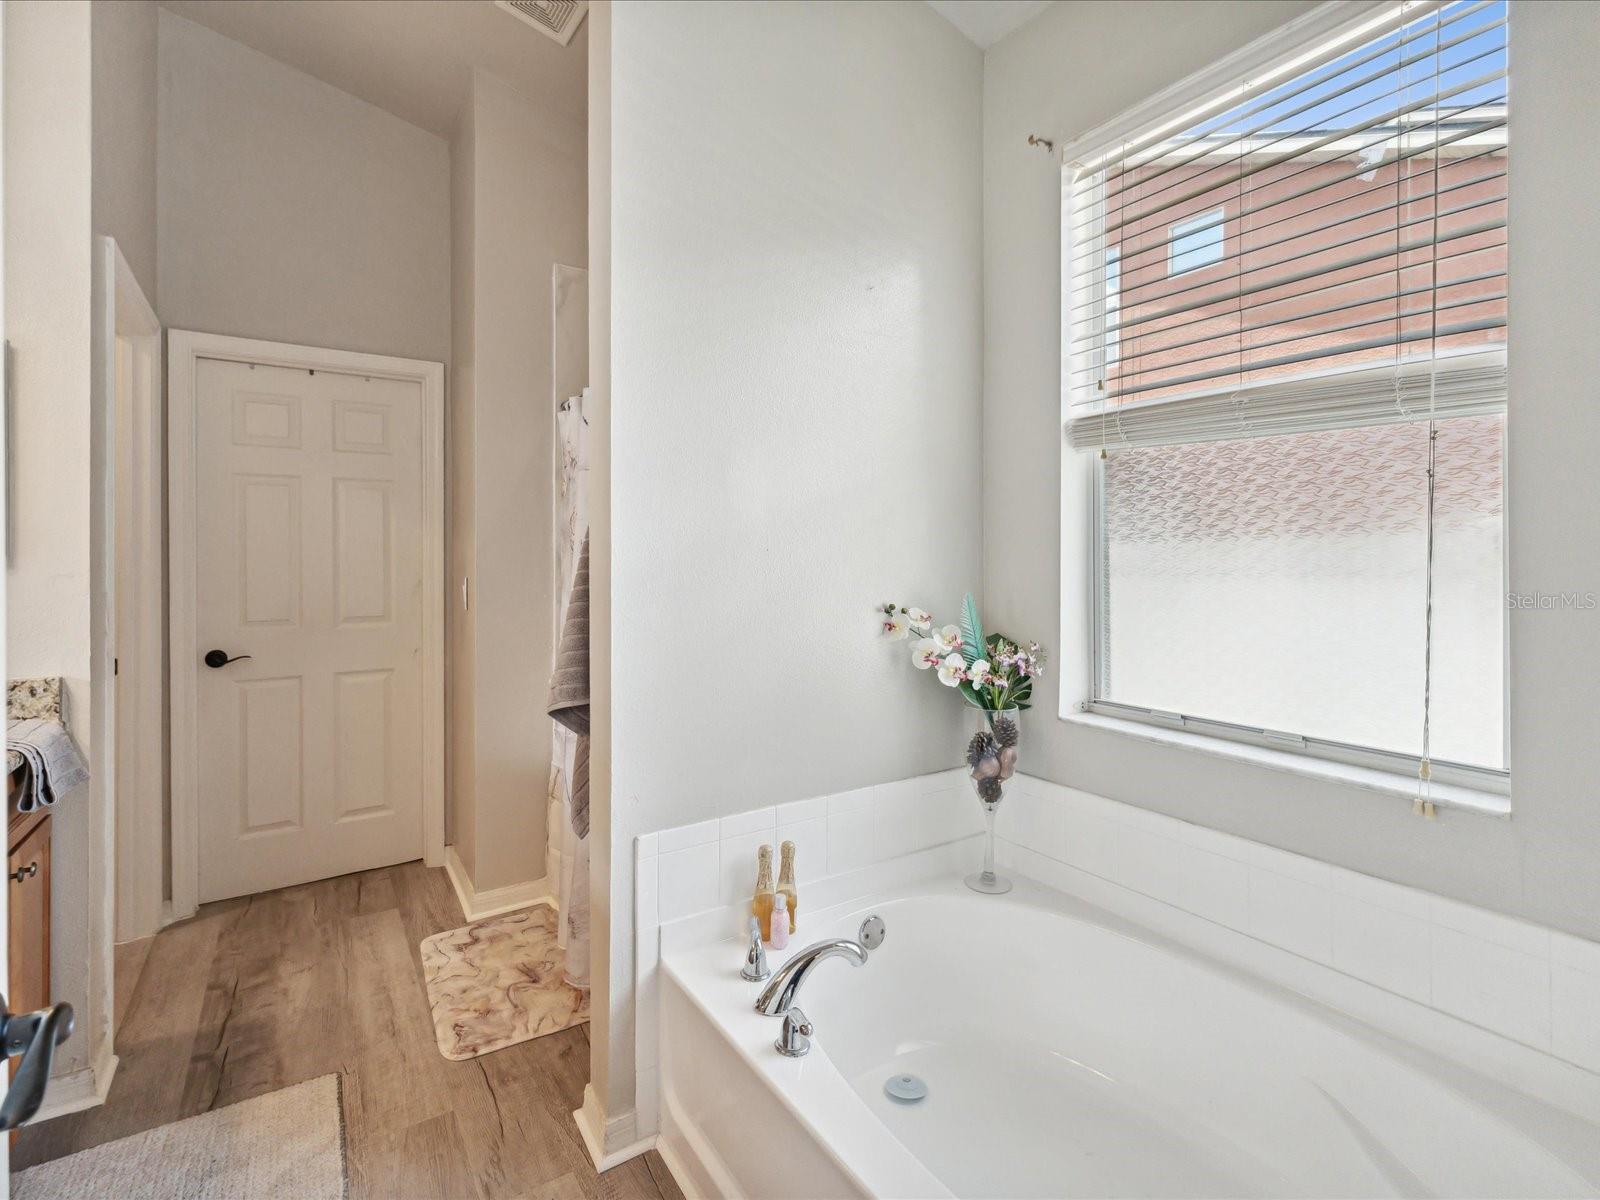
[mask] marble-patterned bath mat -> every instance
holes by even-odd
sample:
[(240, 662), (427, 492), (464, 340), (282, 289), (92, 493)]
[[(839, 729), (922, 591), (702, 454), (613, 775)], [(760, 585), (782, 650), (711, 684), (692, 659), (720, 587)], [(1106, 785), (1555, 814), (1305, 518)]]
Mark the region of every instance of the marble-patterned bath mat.
[(458, 1062), (588, 1021), (589, 992), (572, 987), (563, 979), (563, 954), (557, 945), (557, 911), (547, 904), (490, 917), (456, 930), (430, 936), (421, 943), (421, 960), (439, 1048), (444, 1058)]

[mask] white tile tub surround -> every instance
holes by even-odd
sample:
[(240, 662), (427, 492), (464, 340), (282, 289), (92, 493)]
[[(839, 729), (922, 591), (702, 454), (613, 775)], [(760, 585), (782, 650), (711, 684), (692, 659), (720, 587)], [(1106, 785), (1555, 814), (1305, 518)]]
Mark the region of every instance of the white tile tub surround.
[[(1031, 777), (1021, 777), (1000, 810), (1001, 858), (1014, 869), (1069, 891), (1084, 893), (1083, 876), (1092, 877), (1422, 1004), (1596, 1073), (1600, 1065), (1600, 945), (1525, 922)], [(1052, 864), (1073, 869), (1069, 875), (1052, 869)]]
[(1552, 1049), (1558, 1056), (1600, 1072), (1600, 946), (1562, 933), (1551, 933)]
[(659, 1033), (657, 1017), (657, 973), (663, 928), (671, 926), (679, 938), (728, 938), (744, 925), (756, 876), (758, 848), (764, 843), (774, 847), (775, 864), (782, 841), (795, 842), (802, 939), (807, 913), (872, 891), (887, 877), (878, 867), (891, 860), (899, 861), (898, 878), (950, 869), (955, 860), (927, 853), (969, 839), (982, 831), (981, 813), (964, 771), (952, 770), (759, 809), (645, 835), (636, 839), (635, 946), (637, 1101), (638, 1137), (656, 1133)]
[[(1090, 901), (1200, 950), (1315, 996), (1345, 1012), (1389, 1023), (1397, 995), (1495, 1034), (1466, 1037), (1485, 1069), (1514, 1081), (1544, 1072), (1499, 1038), (1541, 1051), (1556, 1071), (1600, 1072), (1600, 945), (1029, 776), (1018, 776), (997, 816), (1001, 860), (1009, 869)], [(796, 842), (802, 942), (808, 914), (906, 882), (974, 869), (982, 828), (982, 814), (964, 770), (954, 770), (761, 809), (647, 835), (636, 840), (636, 980), (639, 1137), (657, 1133), (659, 1047), (657, 971), (662, 945), (689, 945), (735, 937), (746, 922), (759, 845)], [(1411, 1030), (1425, 1041), (1424, 1023)]]

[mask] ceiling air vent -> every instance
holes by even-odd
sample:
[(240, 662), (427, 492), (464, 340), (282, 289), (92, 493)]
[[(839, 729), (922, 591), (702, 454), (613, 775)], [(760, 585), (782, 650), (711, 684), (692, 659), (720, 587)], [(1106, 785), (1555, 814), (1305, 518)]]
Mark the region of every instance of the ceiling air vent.
[(588, 7), (588, 0), (495, 0), (497, 6), (507, 11), (564, 46), (568, 44), (582, 21)]

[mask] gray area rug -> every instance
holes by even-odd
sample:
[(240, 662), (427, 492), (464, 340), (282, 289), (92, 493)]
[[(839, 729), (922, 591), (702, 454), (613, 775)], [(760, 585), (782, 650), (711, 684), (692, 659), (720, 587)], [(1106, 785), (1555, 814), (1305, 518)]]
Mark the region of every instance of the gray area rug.
[(347, 1185), (340, 1076), (328, 1075), (108, 1143), (21, 1171), (12, 1178), (13, 1200), (80, 1200), (91, 1197), (136, 1197), (146, 1200), (255, 1200), (266, 1197), (294, 1197), (309, 1200), (345, 1200)]

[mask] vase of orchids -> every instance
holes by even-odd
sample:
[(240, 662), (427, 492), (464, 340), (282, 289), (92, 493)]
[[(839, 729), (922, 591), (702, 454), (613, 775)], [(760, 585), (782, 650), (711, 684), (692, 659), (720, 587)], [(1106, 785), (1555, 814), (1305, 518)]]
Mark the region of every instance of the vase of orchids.
[(941, 684), (956, 691), (974, 711), (976, 729), (965, 746), (965, 761), (985, 815), (986, 832), (983, 868), (964, 880), (971, 889), (995, 895), (1010, 891), (1012, 883), (994, 872), (994, 820), (1007, 783), (1015, 773), (1020, 747), (1020, 713), (1030, 707), (1033, 682), (1042, 672), (1043, 654), (1037, 641), (1026, 644), (998, 633), (985, 635), (974, 598), (966, 596), (959, 624), (939, 626), (927, 610), (888, 603), (881, 606), (883, 634), (891, 640), (905, 640), (917, 635), (910, 652), (918, 670), (932, 670)]

